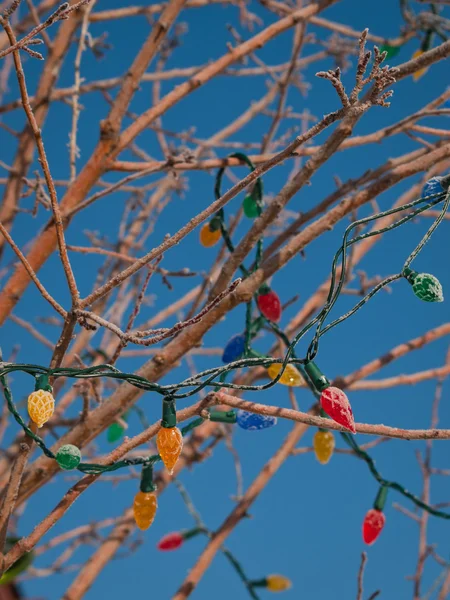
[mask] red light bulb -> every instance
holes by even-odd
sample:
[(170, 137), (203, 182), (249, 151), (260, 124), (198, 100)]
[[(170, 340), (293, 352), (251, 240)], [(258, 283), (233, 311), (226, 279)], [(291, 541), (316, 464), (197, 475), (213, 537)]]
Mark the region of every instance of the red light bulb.
[(323, 409), (329, 417), (339, 424), (348, 429), (353, 433), (356, 433), (353, 414), (349, 401), (345, 393), (337, 387), (330, 386), (323, 389), (320, 400), (321, 405)]
[(183, 545), (184, 539), (183, 535), (178, 532), (173, 532), (164, 536), (158, 543), (157, 548), (161, 551), (169, 551), (177, 549)]
[(386, 520), (384, 513), (380, 510), (373, 508), (368, 511), (365, 517), (363, 524), (363, 539), (366, 544), (369, 545), (373, 544), (379, 536), (384, 526)]
[(281, 303), (280, 299), (276, 293), (268, 288), (268, 289), (261, 294), (257, 296), (257, 304), (262, 314), (269, 320), (275, 322), (279, 322), (281, 316), (282, 310)]

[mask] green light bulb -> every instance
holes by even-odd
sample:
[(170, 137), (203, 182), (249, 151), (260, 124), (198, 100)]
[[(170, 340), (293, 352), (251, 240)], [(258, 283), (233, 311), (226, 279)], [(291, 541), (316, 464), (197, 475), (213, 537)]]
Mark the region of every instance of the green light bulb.
[(80, 450), (75, 445), (68, 444), (59, 448), (59, 449), (56, 455), (56, 459), (60, 467), (65, 470), (71, 470), (77, 468), (81, 460), (81, 454)]
[(420, 299), (427, 302), (442, 302), (444, 299), (442, 286), (439, 281), (434, 275), (426, 273), (418, 273), (410, 269), (406, 269), (404, 275), (412, 286), (414, 294)]
[(384, 44), (379, 47), (380, 53), (385, 52), (387, 53), (386, 59), (389, 59), (397, 55), (400, 51), (400, 47), (391, 46), (387, 44)]
[(107, 431), (107, 438), (108, 442), (113, 443), (119, 440), (123, 435), (125, 430), (123, 426), (118, 423), (112, 423), (109, 427)]
[[(5, 585), (13, 581), (23, 572), (30, 566), (34, 559), (34, 555), (33, 551), (31, 551), (22, 555), (0, 578), (0, 586)], [(21, 538), (15, 537), (7, 537), (5, 545), (5, 553), (9, 551)]]
[(245, 215), (249, 218), (254, 218), (258, 217), (261, 211), (259, 206), (252, 194), (248, 194), (244, 199), (242, 207)]

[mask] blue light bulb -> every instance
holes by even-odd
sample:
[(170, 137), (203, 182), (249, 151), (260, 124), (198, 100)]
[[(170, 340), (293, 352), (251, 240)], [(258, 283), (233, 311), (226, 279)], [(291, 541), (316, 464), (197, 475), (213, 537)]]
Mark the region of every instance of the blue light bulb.
[(227, 363), (232, 362), (240, 358), (244, 352), (245, 346), (245, 338), (244, 334), (239, 334), (232, 337), (228, 342), (225, 347), (222, 357), (222, 362)]
[(268, 428), (276, 425), (277, 421), (277, 417), (263, 415), (250, 412), (240, 409), (236, 410), (237, 420), (237, 424), (242, 428), (246, 430), (260, 430)]
[(434, 176), (429, 180), (427, 181), (422, 190), (421, 197), (425, 197), (444, 192), (444, 189), (441, 183), (442, 177), (438, 176)]

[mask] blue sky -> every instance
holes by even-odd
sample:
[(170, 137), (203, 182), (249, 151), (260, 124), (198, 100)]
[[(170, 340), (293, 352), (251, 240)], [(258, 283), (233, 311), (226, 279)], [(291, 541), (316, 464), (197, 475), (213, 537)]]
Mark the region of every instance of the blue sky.
[[(327, 466), (320, 466), (311, 454), (290, 457), (252, 507), (249, 516), (226, 541), (251, 579), (281, 572), (292, 579), (294, 587), (280, 597), (337, 600), (356, 597), (356, 578), (362, 549), (361, 524), (376, 495), (377, 485), (363, 462), (337, 454)], [(415, 298), (405, 280), (396, 283), (391, 294), (381, 293), (352, 318), (323, 337), (317, 362), (330, 378), (350, 372), (402, 342), (413, 338), (448, 320), (448, 304), (426, 304)], [(196, 537), (175, 553), (160, 554), (154, 546), (167, 531), (189, 528), (193, 524), (176, 489), (172, 487), (161, 496), (157, 518), (136, 552), (105, 567), (86, 599), (135, 597), (170, 598), (204, 547), (204, 539)], [(364, 597), (381, 588), (383, 600), (412, 597), (412, 583), (404, 578), (415, 571), (418, 538), (415, 524), (391, 506), (396, 501), (412, 510), (412, 505), (391, 491), (386, 507), (387, 524), (378, 542), (368, 550)], [(197, 137), (211, 136), (266, 92), (264, 77), (234, 80), (220, 76), (169, 111), (162, 120), (165, 127), (179, 132), (195, 125)], [(420, 429), (428, 425), (435, 383), (428, 382), (412, 387), (399, 387), (379, 392), (351, 392), (356, 421)], [(318, 203), (334, 188), (334, 175), (345, 181), (419, 146), (406, 136), (395, 136), (386, 143), (338, 153), (290, 203), (289, 210), (304, 211)], [(232, 457), (222, 445), (215, 449), (213, 457), (180, 477), (209, 528), (217, 528), (233, 508), (236, 483)], [(179, 20), (189, 27), (181, 48), (169, 59), (168, 68), (203, 64), (222, 55), (230, 38), (225, 24), (239, 26), (237, 7), (212, 6), (199, 10), (186, 10)], [(284, 326), (330, 272), (331, 261), (347, 221), (306, 248), (306, 259), (297, 257), (271, 280), (283, 303), (298, 293), (300, 301), (285, 311), (280, 325)], [(409, 78), (396, 85), (390, 109), (375, 108), (359, 122), (354, 134), (368, 133), (410, 114), (444, 91), (448, 83), (448, 64), (439, 63), (416, 84)], [(85, 493), (45, 539), (85, 523), (120, 515), (132, 502), (139, 480), (130, 480), (116, 486), (100, 481)], [(150, 29), (144, 18), (105, 24), (113, 48), (100, 63), (86, 53), (81, 74), (88, 81), (123, 74)], [(402, 23), (396, 1), (380, 0), (376, 3), (344, 0), (325, 12), (324, 17), (387, 37), (397, 37)], [(213, 200), (213, 172), (189, 174), (189, 187), (182, 198), (174, 197), (147, 243), (147, 250), (157, 245), (168, 231), (172, 233)], [(359, 265), (370, 275), (386, 276), (398, 271), (431, 222), (424, 219), (406, 225), (383, 239)], [(421, 478), (415, 455), (425, 444), (394, 440), (371, 451), (383, 476), (400, 482), (413, 492), (421, 494)], [(291, 423), (281, 422), (273, 429), (251, 433), (236, 429), (234, 441), (242, 460), (246, 488), (289, 432)], [(115, 238), (124, 195), (114, 193), (75, 218), (66, 235), (70, 244), (87, 244), (85, 229), (95, 230)], [(71, 114), (68, 104), (54, 104), (43, 132), (54, 178), (68, 177), (68, 131)], [(218, 555), (191, 597), (197, 600), (247, 598), (247, 593), (224, 557)], [(333, 67), (331, 59), (307, 68), (303, 75), (312, 85), (306, 98), (293, 88), (287, 101), (296, 112), (308, 108), (317, 118), (337, 108), (338, 101), (328, 82), (312, 77), (317, 70)], [(449, 295), (448, 221), (442, 225), (415, 263), (416, 270), (435, 273)], [(24, 535), (55, 506), (73, 480), (61, 474), (28, 502), (18, 530)], [(164, 268), (206, 271), (214, 259), (214, 251), (200, 248), (196, 231), (164, 257)], [(448, 341), (443, 338), (383, 369), (380, 378), (443, 365)], [(106, 102), (96, 93), (82, 98), (83, 109), (79, 132), (82, 164), (98, 140), (98, 120), (106, 114)], [(6, 358), (15, 344), (20, 344), (19, 361), (47, 364), (50, 354), (25, 332), (9, 322), (4, 326), (0, 342)], [(71, 573), (25, 582), (24, 587), (29, 597), (57, 600), (75, 575)], [(36, 291), (29, 288), (14, 313), (35, 323), (53, 342), (57, 339), (56, 329), (38, 323), (35, 316), (49, 313)], [(142, 321), (187, 291), (195, 280), (177, 280), (171, 293), (155, 278), (148, 292), (156, 295), (154, 305), (143, 308)], [(223, 346), (232, 333), (243, 330), (244, 306), (239, 307), (205, 337), (205, 346)], [(89, 292), (101, 259), (76, 255), (72, 260), (82, 294)], [(292, 30), (270, 43), (259, 54), (269, 65), (288, 61), (292, 42)], [(42, 280), (63, 304), (68, 297), (56, 256), (42, 269)], [(443, 557), (449, 558), (449, 522), (430, 518), (429, 539)], [(12, 232), (19, 243), (25, 243), (46, 221), (45, 213), (34, 220), (26, 216)], [(275, 194), (283, 186), (292, 166), (288, 164), (273, 169), (264, 180), (266, 193)], [(260, 141), (270, 121), (261, 115), (246, 127), (237, 139)], [(257, 400), (289, 407), (286, 388), (279, 385), (258, 396)], [(432, 484), (432, 502), (448, 501), (450, 486), (447, 478), (435, 477)], [(416, 178), (412, 178), (378, 197), (380, 208), (388, 208)], [(149, 393), (138, 402), (151, 422), (159, 418), (159, 402)], [(150, 106), (152, 89), (145, 83), (131, 106), (137, 114)], [(448, 468), (447, 442), (434, 443), (433, 465)], [(27, 59), (24, 64), (31, 91), (42, 69), (42, 64)], [(161, 158), (154, 135), (147, 131), (138, 141), (151, 155)], [(30, 380), (16, 374), (12, 385), (17, 401), (29, 391)], [(440, 427), (449, 427), (450, 412), (446, 383), (440, 408)], [(73, 47), (58, 84), (62, 87), (72, 85)], [(424, 593), (442, 570), (430, 559), (424, 577)], [(415, 39), (404, 46), (392, 64), (407, 60), (419, 45)], [(345, 295), (334, 309), (333, 317), (351, 308), (354, 298)], [(188, 374), (185, 362), (164, 379), (168, 382), (178, 381)], [(296, 394), (301, 410), (307, 410), (313, 399), (305, 389)], [(141, 359), (124, 359), (117, 366), (130, 372), (143, 364)], [(217, 358), (195, 357), (197, 370), (217, 365)], [(98, 0), (96, 11), (125, 5), (121, 2)], [(268, 25), (273, 16), (259, 6), (251, 7)], [(272, 340), (268, 334), (255, 347), (262, 353), (270, 347)], [(24, 123), (22, 113), (14, 112), (9, 123), (18, 128)], [(73, 562), (80, 563), (89, 557), (90, 548), (76, 552)], [(140, 432), (141, 425), (134, 415), (130, 420), (130, 436)], [(59, 550), (35, 563), (43, 568), (59, 555)], [(355, 64), (343, 77), (347, 88), (351, 87)], [(94, 38), (103, 32), (104, 23), (90, 26)], [(448, 128), (448, 118), (424, 123)], [(238, 209), (241, 196), (227, 207), (228, 215)], [(8, 163), (14, 152), (8, 146), (1, 158)], [(99, 453), (108, 450), (105, 434), (99, 442)], [(17, 98), (17, 87), (12, 84), (7, 100)], [(179, 82), (163, 82), (163, 94)], [(309, 431), (301, 443), (311, 445), (313, 431)], [(318, 38), (328, 37), (328, 33), (312, 27)], [(304, 53), (316, 52), (319, 46), (310, 43)], [(297, 348), (301, 357), (306, 350), (306, 341)], [(243, 223), (237, 234), (242, 235), (249, 223)], [(82, 409), (78, 399), (73, 415)], [(357, 436), (359, 444), (371, 438)], [(10, 141), (2, 130), (2, 140)]]

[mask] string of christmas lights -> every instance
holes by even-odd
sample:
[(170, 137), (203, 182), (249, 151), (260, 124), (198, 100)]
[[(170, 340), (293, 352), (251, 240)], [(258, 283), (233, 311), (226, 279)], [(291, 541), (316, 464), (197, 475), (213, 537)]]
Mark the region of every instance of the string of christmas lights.
[[(225, 346), (222, 358), (224, 365), (203, 371), (175, 384), (161, 385), (134, 374), (122, 372), (111, 365), (105, 364), (80, 369), (63, 367), (52, 369), (38, 365), (0, 362), (0, 378), (9, 410), (28, 436), (32, 438), (47, 457), (55, 460), (62, 469), (94, 474), (114, 471), (132, 465), (142, 465), (141, 485), (133, 506), (136, 523), (142, 529), (147, 529), (155, 517), (157, 506), (153, 476), (153, 465), (160, 460), (171, 474), (182, 451), (183, 436), (205, 421), (199, 417), (180, 430), (176, 421), (176, 400), (192, 396), (208, 386), (255, 391), (267, 389), (278, 383), (293, 387), (306, 383), (319, 400), (322, 412), (354, 434), (354, 419), (349, 400), (343, 391), (333, 386), (315, 363), (322, 336), (354, 314), (381, 289), (396, 280), (406, 279), (417, 298), (427, 302), (443, 301), (442, 289), (438, 280), (431, 274), (414, 272), (411, 265), (443, 219), (450, 203), (450, 177), (432, 179), (426, 184), (421, 198), (399, 207), (357, 220), (347, 227), (341, 245), (333, 258), (329, 293), (322, 309), (290, 342), (278, 325), (282, 314), (280, 297), (264, 283), (247, 305), (244, 332), (234, 335)], [(55, 455), (40, 437), (30, 429), (18, 412), (6, 380), (6, 374), (20, 371), (35, 377), (35, 389), (28, 398), (28, 412), (31, 419), (40, 428), (52, 417), (55, 404), (49, 379), (62, 377), (81, 378), (107, 377), (127, 382), (140, 389), (163, 395), (161, 427), (156, 438), (158, 455), (122, 460), (109, 465), (82, 463), (80, 450), (74, 445), (61, 446)], [(347, 275), (347, 252), (352, 245), (370, 237), (391, 231), (440, 203), (444, 203), (440, 213), (420, 242), (406, 260), (400, 273), (388, 277), (377, 285), (348, 312), (325, 326), (326, 320), (341, 294)], [(388, 482), (381, 477), (369, 455), (360, 448), (352, 436), (341, 432), (344, 440), (368, 465), (370, 471), (380, 484), (382, 502), (379, 498), (364, 524), (364, 540), (371, 544), (376, 539), (384, 522), (383, 509), (387, 488), (394, 488), (431, 514), (449, 520), (450, 515), (427, 505), (396, 482)], [(211, 421), (234, 423), (246, 430), (263, 430), (276, 424), (276, 418), (239, 411), (209, 411)], [(252, 341), (264, 325), (268, 325), (285, 343), (287, 348), (284, 358), (264, 356), (252, 348)], [(234, 247), (226, 225), (224, 209), (220, 209), (200, 235), (201, 243), (208, 248), (217, 231), (224, 240), (229, 251), (234, 253)], [(225, 381), (227, 376), (237, 369), (264, 366), (270, 382), (260, 385), (243, 385)], [(334, 436), (330, 431), (319, 429), (314, 437), (314, 447), (318, 461), (325, 465), (330, 459), (334, 448)], [(246, 217), (255, 218), (262, 214), (262, 180), (257, 179), (251, 192), (244, 198), (243, 209)], [(402, 212), (401, 218), (387, 227), (350, 237), (352, 231), (378, 219)], [(295, 349), (299, 341), (315, 326), (315, 332), (303, 360), (296, 356)], [(245, 279), (258, 268), (261, 260), (263, 244), (262, 239), (257, 242), (256, 256), (251, 271), (243, 265), (239, 267)], [(120, 439), (125, 427), (116, 423), (109, 427), (108, 438), (113, 441)], [(216, 177), (215, 194), (218, 199), (221, 195), (222, 167)], [(253, 170), (254, 166), (245, 154), (238, 153), (233, 155), (243, 161)], [(284, 585), (265, 577), (265, 587)], [(253, 319), (253, 301), (260, 315)], [(251, 584), (257, 588), (263, 580)]]
[[(214, 533), (207, 528), (200, 515), (194, 506), (192, 501), (184, 486), (176, 479), (173, 480), (175, 486), (178, 490), (189, 513), (192, 517), (196, 526), (188, 530), (176, 531), (167, 534), (161, 538), (157, 545), (158, 550), (165, 552), (177, 550), (183, 546), (184, 542), (193, 538), (199, 535), (203, 535), (210, 539), (214, 538)], [(231, 551), (222, 544), (220, 551), (227, 559), (243, 583), (253, 600), (260, 600), (256, 590), (258, 588), (264, 588), (272, 592), (279, 592), (287, 590), (292, 587), (292, 582), (285, 575), (271, 574), (257, 580), (252, 580), (247, 576), (241, 563)]]

